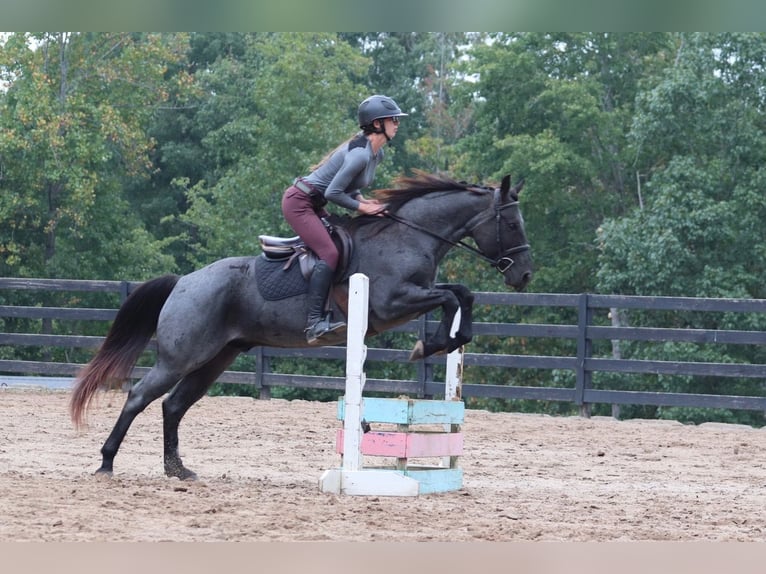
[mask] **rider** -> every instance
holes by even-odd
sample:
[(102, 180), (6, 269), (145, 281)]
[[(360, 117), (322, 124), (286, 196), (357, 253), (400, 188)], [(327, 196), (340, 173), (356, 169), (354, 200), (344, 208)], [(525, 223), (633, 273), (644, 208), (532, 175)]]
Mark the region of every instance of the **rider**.
[(345, 329), (345, 322), (332, 322), (330, 313), (324, 313), (324, 307), (340, 255), (321, 218), (329, 216), (324, 206), (330, 201), (347, 209), (361, 214), (376, 215), (384, 211), (387, 206), (374, 199), (365, 199), (359, 190), (372, 184), (376, 168), (384, 156), (383, 146), (396, 135), (400, 116), (407, 116), (391, 98), (383, 95), (372, 95), (363, 101), (358, 107), (358, 120), (361, 131), (328, 154), (320, 163), (312, 167), (309, 175), (295, 179), (292, 185), (285, 190), (282, 200), (282, 212), (287, 222), (319, 259), (309, 281), (308, 292), (308, 314), (305, 332), (308, 344), (315, 344), (323, 335)]

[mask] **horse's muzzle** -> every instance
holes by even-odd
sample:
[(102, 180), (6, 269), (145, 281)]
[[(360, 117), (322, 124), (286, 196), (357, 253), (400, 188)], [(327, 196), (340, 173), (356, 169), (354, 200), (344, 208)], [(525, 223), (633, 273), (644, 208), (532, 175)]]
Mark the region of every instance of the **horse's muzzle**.
[(518, 292), (524, 291), (531, 280), (533, 275), (532, 271), (526, 271), (521, 276), (520, 280), (514, 282), (514, 281), (506, 279), (506, 284), (511, 287), (512, 287)]

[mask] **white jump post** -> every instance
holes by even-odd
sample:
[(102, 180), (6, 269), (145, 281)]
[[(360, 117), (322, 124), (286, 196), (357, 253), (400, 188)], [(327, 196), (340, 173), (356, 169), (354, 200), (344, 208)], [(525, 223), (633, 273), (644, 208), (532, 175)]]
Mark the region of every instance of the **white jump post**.
[[(364, 368), (368, 346), (364, 343), (368, 321), (369, 297), (369, 278), (362, 274), (355, 274), (350, 278), (349, 313), (347, 328), (347, 349), (346, 372), (345, 403), (347, 422), (344, 426), (344, 449), (343, 470), (350, 472), (360, 471), (362, 467), (361, 443), (362, 433), (361, 421), (363, 417), (363, 402), (362, 395), (366, 379)], [(353, 421), (360, 421), (360, 424), (353, 425)]]
[[(444, 396), (445, 400), (462, 400), (462, 389), (464, 348), (461, 347), (447, 354), (446, 364), (445, 383), (445, 392)], [(458, 308), (454, 317), (449, 336), (454, 337), (460, 325), (461, 315), (460, 309)], [(457, 465), (457, 458), (452, 456), (446, 456), (442, 458), (441, 465), (446, 468), (455, 468)], [(455, 432), (459, 430), (459, 426), (451, 424), (444, 424), (443, 427), (447, 432)]]
[[(463, 363), (463, 349), (462, 347), (452, 352), (447, 355), (446, 363), (445, 396), (445, 400), (454, 400), (462, 398), (460, 394), (461, 390)], [(460, 325), (461, 315), (459, 307), (453, 319), (453, 323), (450, 332), (450, 336), (454, 337)]]
[[(458, 489), (462, 484), (462, 472), (457, 466), (457, 456), (462, 450), (462, 434), (453, 434), (448, 437), (435, 437), (435, 442), (415, 433), (370, 433), (364, 441), (361, 422), (365, 415), (362, 395), (365, 383), (364, 365), (367, 349), (364, 343), (368, 322), (369, 296), (369, 278), (362, 274), (353, 274), (350, 279), (347, 344), (346, 384), (344, 400), (339, 403), (339, 411), (343, 409), (342, 452), (342, 467), (325, 471), (319, 479), (320, 491), (329, 493), (355, 495), (400, 496), (416, 496), (424, 492), (441, 492)], [(460, 382), (462, 378), (462, 352), (456, 351), (448, 356), (445, 401), (436, 401), (388, 399), (372, 399), (375, 413), (368, 413), (376, 420), (387, 422), (420, 423), (419, 417), (443, 421), (446, 433), (459, 431), (464, 408), (460, 396)], [(443, 456), (441, 465), (430, 470), (405, 469), (404, 473), (392, 469), (376, 467), (364, 468), (362, 462), (365, 447), (375, 457), (403, 447), (402, 438), (406, 441), (407, 452)], [(459, 314), (453, 324), (453, 332), (459, 324)], [(395, 413), (392, 420), (387, 418), (392, 408)], [(399, 440), (397, 444), (388, 441)], [(383, 439), (376, 443), (376, 438)]]

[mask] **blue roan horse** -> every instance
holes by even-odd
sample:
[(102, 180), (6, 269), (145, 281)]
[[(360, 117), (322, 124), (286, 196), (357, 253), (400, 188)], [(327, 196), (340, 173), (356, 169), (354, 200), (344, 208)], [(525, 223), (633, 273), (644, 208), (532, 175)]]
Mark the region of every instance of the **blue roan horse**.
[[(75, 426), (82, 425), (89, 404), (98, 388), (125, 380), (155, 332), (158, 350), (156, 364), (130, 391), (115, 426), (101, 449), (103, 463), (96, 473), (112, 474), (113, 460), (134, 418), (155, 400), (168, 393), (163, 402), (164, 466), (166, 475), (190, 480), (196, 475), (184, 466), (178, 452), (178, 425), (189, 408), (204, 395), (214, 381), (240, 353), (256, 346), (306, 347), (304, 331), (308, 303), (300, 278), (286, 291), (264, 286), (274, 276), (263, 269), (272, 266), (263, 255), (225, 258), (189, 274), (161, 276), (141, 284), (123, 303), (100, 350), (76, 378), (69, 409)], [(522, 291), (532, 277), (532, 264), (518, 200), (523, 180), (512, 187), (507, 175), (498, 189), (476, 186), (421, 172), (414, 177), (400, 179), (400, 187), (376, 192), (377, 197), (388, 204), (387, 217), (355, 217), (344, 225), (354, 244), (346, 276), (359, 271), (369, 277), (369, 335), (385, 331), (441, 306), (443, 319), (433, 336), (416, 344), (412, 359), (449, 352), (472, 340), (472, 293), (462, 284), (435, 284), (438, 264), (453, 245), (466, 248), (501, 272), (507, 285)], [(338, 312), (346, 312), (348, 282), (340, 279), (333, 289)], [(452, 338), (449, 330), (458, 307), (461, 311), (461, 325)], [(343, 343), (346, 335), (338, 334), (321, 344)], [(470, 236), (476, 247), (461, 241)]]

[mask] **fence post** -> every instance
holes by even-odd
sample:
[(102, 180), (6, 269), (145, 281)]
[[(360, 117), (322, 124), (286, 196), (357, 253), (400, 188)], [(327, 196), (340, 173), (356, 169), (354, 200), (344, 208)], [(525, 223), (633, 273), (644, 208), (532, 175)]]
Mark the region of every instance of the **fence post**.
[(584, 417), (590, 417), (591, 412), (590, 404), (586, 403), (584, 398), (585, 390), (591, 388), (592, 380), (592, 374), (585, 366), (586, 360), (591, 357), (592, 351), (592, 343), (587, 334), (587, 328), (591, 321), (592, 312), (589, 306), (589, 293), (584, 293), (579, 296), (578, 307), (577, 355), (575, 398), (575, 404), (579, 406), (580, 415)]
[(130, 293), (130, 281), (121, 281), (119, 289), (120, 299), (120, 305), (124, 303)]

